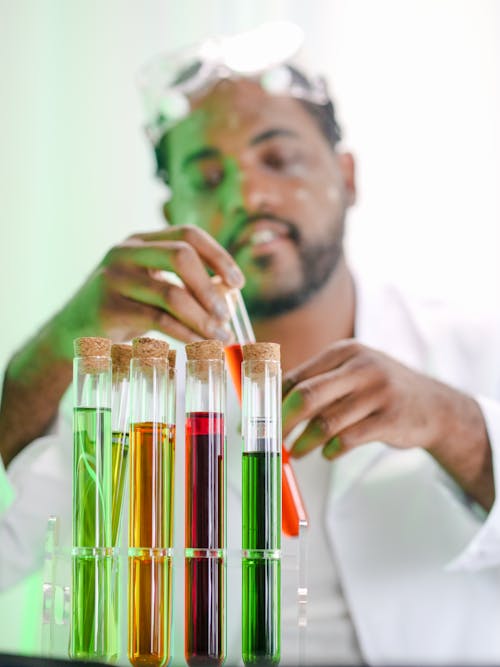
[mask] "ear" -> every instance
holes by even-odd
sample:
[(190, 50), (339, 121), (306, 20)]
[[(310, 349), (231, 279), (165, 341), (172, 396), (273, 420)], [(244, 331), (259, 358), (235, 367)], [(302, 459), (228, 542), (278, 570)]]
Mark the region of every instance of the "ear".
[(355, 161), (352, 153), (340, 153), (338, 156), (338, 162), (342, 173), (346, 191), (347, 206), (352, 206), (356, 200), (356, 190), (355, 167)]

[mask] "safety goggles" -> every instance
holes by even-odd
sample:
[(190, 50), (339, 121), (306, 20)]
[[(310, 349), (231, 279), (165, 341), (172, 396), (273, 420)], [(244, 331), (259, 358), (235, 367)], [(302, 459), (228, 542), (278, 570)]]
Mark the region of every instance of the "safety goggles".
[(192, 102), (210, 90), (219, 80), (244, 78), (256, 80), (267, 93), (279, 95), (288, 95), (320, 105), (327, 104), (329, 100), (323, 77), (305, 77), (302, 66), (299, 70), (293, 67), (293, 60), (297, 55), (303, 43), (303, 33), (299, 27), (289, 22), (272, 22), (252, 30), (232, 36), (207, 39), (200, 44), (172, 54), (164, 54), (155, 58), (143, 67), (138, 76), (138, 84), (143, 96), (146, 112), (146, 132), (155, 146), (168, 130), (191, 112)]

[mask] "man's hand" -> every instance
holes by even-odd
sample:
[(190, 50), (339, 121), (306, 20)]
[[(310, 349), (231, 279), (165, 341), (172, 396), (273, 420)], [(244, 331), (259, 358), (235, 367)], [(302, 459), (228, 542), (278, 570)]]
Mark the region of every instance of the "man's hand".
[[(105, 336), (117, 341), (127, 340), (153, 328), (184, 342), (208, 338), (227, 339), (228, 333), (223, 324), (229, 317), (226, 305), (210, 278), (208, 269), (212, 269), (230, 286), (241, 287), (244, 282), (243, 276), (231, 256), (204, 231), (192, 226), (175, 226), (161, 232), (135, 235), (110, 250), (99, 265), (71, 300), (12, 358), (5, 375), (0, 416), (0, 454), (6, 466), (25, 445), (45, 432), (55, 416), (60, 399), (71, 379), (71, 361), (73, 354), (73, 339), (82, 336)], [(158, 278), (159, 271), (174, 272), (182, 281), (183, 287)]]
[[(60, 319), (72, 339), (83, 334), (108, 336), (116, 340), (127, 340), (150, 329), (158, 330), (184, 342), (189, 342), (203, 338), (227, 339), (228, 333), (223, 324), (229, 317), (225, 302), (210, 280), (207, 268), (213, 269), (230, 286), (242, 287), (244, 280), (243, 275), (228, 252), (203, 230), (189, 226), (178, 226), (161, 232), (135, 235), (110, 250), (101, 263), (60, 315)], [(157, 278), (159, 271), (173, 272), (183, 281), (184, 287)]]
[(284, 379), (283, 430), (285, 438), (300, 421), (309, 420), (307, 427), (292, 445), (291, 454), (296, 457), (303, 456), (317, 447), (322, 447), (324, 456), (329, 459), (360, 445), (373, 441), (380, 441), (397, 448), (421, 447), (428, 450), (468, 493), (486, 507), (490, 507), (494, 499), (494, 489), (490, 446), (482, 413), (476, 401), (470, 397), (442, 383), (409, 368), (380, 352), (366, 347), (353, 340), (335, 343), (321, 354), (288, 374)]

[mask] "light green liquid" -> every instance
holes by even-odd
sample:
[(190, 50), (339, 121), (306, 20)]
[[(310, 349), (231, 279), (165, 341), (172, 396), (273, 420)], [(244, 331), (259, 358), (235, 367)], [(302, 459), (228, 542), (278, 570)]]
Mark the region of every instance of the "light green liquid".
[(70, 646), (70, 657), (88, 660), (115, 661), (118, 653), (118, 641), (116, 607), (116, 597), (118, 589), (118, 561), (104, 549), (112, 546), (111, 514), (112, 482), (111, 410), (105, 409), (76, 408), (74, 412), (73, 515), (73, 539), (72, 616)]
[(70, 647), (70, 657), (75, 659), (108, 662), (115, 662), (118, 657), (118, 648), (119, 644), (116, 601), (119, 584), (119, 559), (112, 556), (72, 556), (72, 617)]
[(112, 547), (111, 530), (112, 468), (111, 425), (111, 409), (75, 408), (74, 413), (73, 506), (73, 547)]

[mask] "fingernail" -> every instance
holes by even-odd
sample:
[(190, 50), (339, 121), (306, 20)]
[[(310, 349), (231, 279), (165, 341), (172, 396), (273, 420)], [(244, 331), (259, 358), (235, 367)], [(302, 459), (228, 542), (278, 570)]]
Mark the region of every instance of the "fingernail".
[(224, 342), (228, 342), (231, 338), (231, 333), (227, 330), (223, 328), (219, 327), (218, 326), (215, 330), (215, 337)]
[(245, 281), (244, 277), (242, 273), (239, 269), (235, 267), (231, 267), (226, 273), (226, 277), (228, 284), (232, 287), (240, 288), (244, 286)]
[(218, 319), (225, 320), (229, 319), (229, 312), (226, 303), (218, 298), (215, 298), (213, 304), (213, 311), (215, 315), (216, 315)]
[(290, 450), (290, 455), (294, 458), (300, 458), (304, 453), (306, 446), (306, 444), (300, 441), (297, 441)]
[(324, 446), (323, 450), (323, 454), (325, 458), (333, 458), (335, 454), (339, 452), (341, 448), (341, 444), (339, 436), (335, 436)]

